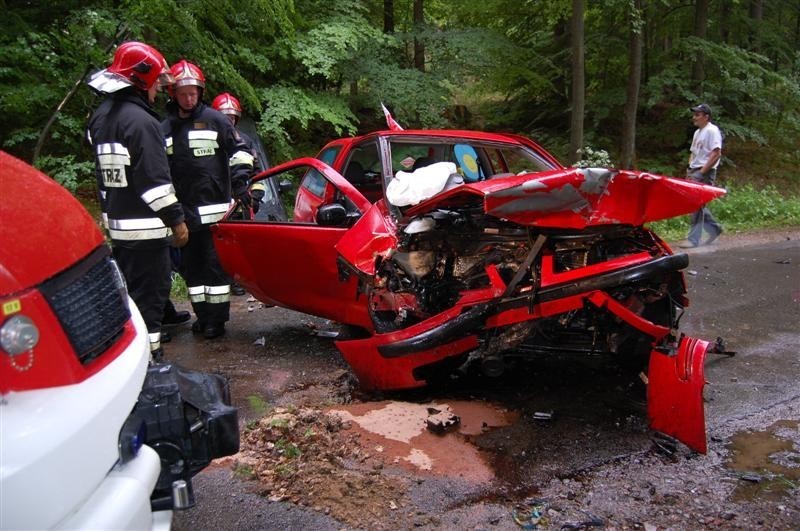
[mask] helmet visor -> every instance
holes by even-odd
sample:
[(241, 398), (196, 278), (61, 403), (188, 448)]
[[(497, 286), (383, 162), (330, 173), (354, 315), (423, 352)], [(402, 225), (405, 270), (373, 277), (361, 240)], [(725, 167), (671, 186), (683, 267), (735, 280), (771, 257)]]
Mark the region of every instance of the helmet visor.
[(157, 82), (160, 88), (164, 88), (171, 85), (175, 84), (175, 78), (167, 68), (164, 68), (158, 77)]

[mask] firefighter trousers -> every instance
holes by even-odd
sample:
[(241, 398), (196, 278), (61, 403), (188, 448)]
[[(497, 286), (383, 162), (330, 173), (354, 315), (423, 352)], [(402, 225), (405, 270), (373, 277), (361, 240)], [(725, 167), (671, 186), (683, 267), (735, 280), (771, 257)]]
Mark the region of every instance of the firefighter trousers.
[(186, 281), (188, 294), (197, 320), (204, 325), (218, 325), (223, 324), (229, 320), (230, 305), (230, 278), (222, 268), (213, 244), (213, 236), (209, 229), (205, 228), (190, 233), (189, 240), (186, 246), (181, 249), (181, 274)]
[(171, 261), (169, 247), (165, 245), (151, 248), (133, 248), (116, 245), (112, 243), (113, 255), (121, 270), (127, 285), (128, 292), (138, 308), (142, 316), (148, 331), (151, 351), (157, 350), (160, 346), (160, 331), (166, 302), (169, 296), (171, 283), (170, 278)]

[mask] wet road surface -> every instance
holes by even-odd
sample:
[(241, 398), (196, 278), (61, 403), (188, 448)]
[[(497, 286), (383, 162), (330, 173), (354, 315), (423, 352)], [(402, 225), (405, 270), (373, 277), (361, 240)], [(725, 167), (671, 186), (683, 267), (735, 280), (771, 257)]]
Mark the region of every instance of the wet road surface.
[[(328, 336), (334, 324), (279, 308), (265, 308), (245, 297), (235, 297), (226, 338), (206, 342), (183, 327), (165, 349), (168, 360), (190, 367), (228, 375), (243, 430), (277, 408), (313, 408), (338, 415), (358, 438), (364, 460), (392, 484), (387, 490), (341, 492), (327, 503), (323, 487), (313, 496), (288, 500), (266, 496), (258, 482), (236, 475), (236, 458), (221, 459), (194, 479), (198, 506), (175, 516), (176, 529), (409, 529), (414, 528), (501, 529), (612, 526), (618, 528), (751, 528), (796, 529), (800, 520), (800, 266), (800, 231), (778, 231), (756, 235), (723, 237), (714, 246), (691, 249), (687, 280), (691, 304), (681, 322), (682, 332), (713, 341), (719, 335), (736, 356), (709, 355), (706, 362), (706, 416), (710, 452), (703, 457), (655, 436), (647, 427), (642, 384), (620, 373), (603, 358), (543, 357), (497, 379), (479, 378), (411, 392), (365, 395), (353, 386), (346, 366)], [(425, 428), (430, 409), (459, 416), (459, 425), (438, 436)]]

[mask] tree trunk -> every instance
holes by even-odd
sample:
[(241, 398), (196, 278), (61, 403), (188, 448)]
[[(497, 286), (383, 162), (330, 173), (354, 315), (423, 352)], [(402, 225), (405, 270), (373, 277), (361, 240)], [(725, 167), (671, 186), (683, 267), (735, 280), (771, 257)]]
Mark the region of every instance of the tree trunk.
[(727, 1), (722, 1), (720, 7), (720, 42), (726, 44), (731, 44), (730, 39), (730, 29), (732, 17), (732, 7), (731, 3)]
[[(696, 3), (694, 27), (694, 36), (700, 39), (706, 39), (707, 33), (708, 20), (709, 0), (697, 0)], [(702, 96), (703, 92), (703, 83), (705, 75), (704, 70), (704, 54), (700, 51), (698, 51), (695, 58), (692, 69), (692, 80), (697, 94)]]
[(383, 32), (387, 34), (393, 34), (395, 30), (394, 17), (394, 9), (393, 0), (383, 0), (383, 19), (384, 23), (383, 28)]
[[(798, 1), (798, 8), (796, 11), (797, 15), (796, 20), (794, 42), (795, 40), (795, 49), (800, 49), (800, 1)], [(793, 74), (797, 72), (797, 66), (798, 62), (796, 60), (794, 63), (795, 66), (792, 67), (792, 72)]]
[[(421, 40), (416, 37), (414, 39), (414, 65), (416, 69), (422, 72), (425, 72), (425, 45)], [(414, 0), (413, 5), (413, 20), (415, 31), (420, 31), (424, 25), (423, 0)]]
[(626, 93), (626, 101), (623, 112), (622, 141), (620, 163), (621, 168), (634, 168), (636, 131), (638, 102), (641, 79), (642, 63), (642, 36), (643, 26), (642, 21), (641, 0), (633, 0), (633, 8), (629, 16), (629, 69)]
[(751, 0), (749, 5), (750, 29), (748, 38), (750, 50), (756, 52), (760, 52), (761, 46), (759, 35), (763, 18), (763, 0)]
[(571, 39), (571, 108), (569, 162), (573, 164), (581, 159), (578, 150), (582, 147), (583, 141), (585, 95), (584, 50), (584, 0), (572, 0)]

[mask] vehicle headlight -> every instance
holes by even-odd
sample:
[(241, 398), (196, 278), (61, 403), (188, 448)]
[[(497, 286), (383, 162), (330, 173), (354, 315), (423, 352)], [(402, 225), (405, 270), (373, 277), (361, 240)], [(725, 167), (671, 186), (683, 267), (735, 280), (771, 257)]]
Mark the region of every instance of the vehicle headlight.
[(18, 355), (29, 351), (35, 347), (38, 343), (40, 335), (38, 328), (31, 319), (23, 315), (14, 315), (5, 322), (0, 329), (0, 347), (7, 353), (12, 356)]

